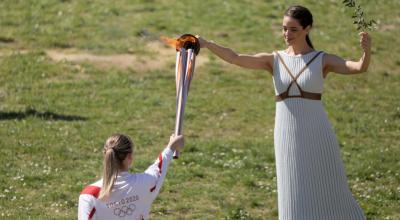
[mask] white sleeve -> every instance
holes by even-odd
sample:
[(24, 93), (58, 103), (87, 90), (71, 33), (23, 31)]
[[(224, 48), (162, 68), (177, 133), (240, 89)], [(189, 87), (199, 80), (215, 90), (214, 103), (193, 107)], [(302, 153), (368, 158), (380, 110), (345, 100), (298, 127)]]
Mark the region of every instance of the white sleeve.
[(95, 197), (91, 195), (87, 194), (82, 194), (79, 196), (78, 213), (78, 220), (87, 220), (91, 218), (93, 214), (94, 207), (95, 201)]
[(159, 191), (162, 185), (166, 175), (169, 164), (172, 158), (174, 152), (169, 148), (165, 148), (161, 154), (159, 156), (155, 162), (155, 163), (148, 167), (144, 174), (151, 176), (150, 187), (149, 189), (152, 195), (152, 199), (156, 199), (155, 198)]

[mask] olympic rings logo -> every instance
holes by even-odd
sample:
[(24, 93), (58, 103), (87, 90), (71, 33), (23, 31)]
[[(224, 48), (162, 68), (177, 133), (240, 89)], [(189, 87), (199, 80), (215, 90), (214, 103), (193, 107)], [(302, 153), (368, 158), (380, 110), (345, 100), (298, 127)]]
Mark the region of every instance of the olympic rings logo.
[(119, 217), (121, 218), (126, 216), (131, 215), (133, 214), (136, 208), (135, 204), (128, 204), (130, 205), (125, 205), (119, 208), (114, 209), (113, 213), (114, 215)]

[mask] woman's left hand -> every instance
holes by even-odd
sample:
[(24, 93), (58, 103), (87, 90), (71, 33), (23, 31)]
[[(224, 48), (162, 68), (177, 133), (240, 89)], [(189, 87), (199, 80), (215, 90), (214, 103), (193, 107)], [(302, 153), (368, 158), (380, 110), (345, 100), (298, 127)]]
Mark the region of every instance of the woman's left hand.
[(365, 52), (369, 53), (371, 49), (371, 38), (367, 32), (361, 32), (359, 33), (360, 39), (360, 45), (364, 52)]

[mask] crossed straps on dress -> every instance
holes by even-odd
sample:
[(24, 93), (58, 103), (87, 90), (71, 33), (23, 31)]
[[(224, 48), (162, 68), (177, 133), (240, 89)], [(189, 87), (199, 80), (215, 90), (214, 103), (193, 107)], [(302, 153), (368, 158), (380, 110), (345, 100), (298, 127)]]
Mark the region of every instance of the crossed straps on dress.
[[(305, 65), (295, 77), (294, 76), (285, 63), (279, 53), (275, 52), (277, 55), (280, 61), (283, 65), (293, 80), (292, 81), (289, 85), (286, 91), (276, 96), (276, 102), (281, 101), (288, 98), (294, 98), (298, 97), (307, 99), (316, 100), (321, 100), (322, 93), (315, 93), (309, 92), (302, 90), (300, 86), (297, 82), (297, 80), (299, 77), (318, 56), (318, 55), (322, 53), (322, 51), (320, 51)], [(289, 95), (289, 91), (294, 82), (300, 91), (300, 95)]]

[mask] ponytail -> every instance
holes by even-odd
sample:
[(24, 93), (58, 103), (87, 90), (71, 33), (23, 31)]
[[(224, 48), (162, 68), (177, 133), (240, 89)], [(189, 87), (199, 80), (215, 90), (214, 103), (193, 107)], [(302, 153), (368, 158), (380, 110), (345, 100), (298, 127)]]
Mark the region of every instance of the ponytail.
[(107, 149), (104, 156), (103, 167), (103, 182), (99, 197), (100, 200), (106, 200), (109, 196), (111, 192), (113, 186), (118, 173), (119, 164), (116, 158), (115, 153), (113, 149)]
[(306, 37), (306, 41), (308, 45), (309, 46), (314, 49), (314, 48), (311, 42), (309, 35), (307, 33)]
[(105, 201), (109, 198), (116, 179), (118, 175), (119, 171), (123, 166), (123, 162), (125, 159), (128, 153), (132, 153), (133, 149), (133, 143), (128, 136), (117, 134), (108, 138), (104, 146), (104, 152), (103, 150), (104, 155), (103, 168), (103, 180), (102, 187), (99, 194), (99, 199)]

